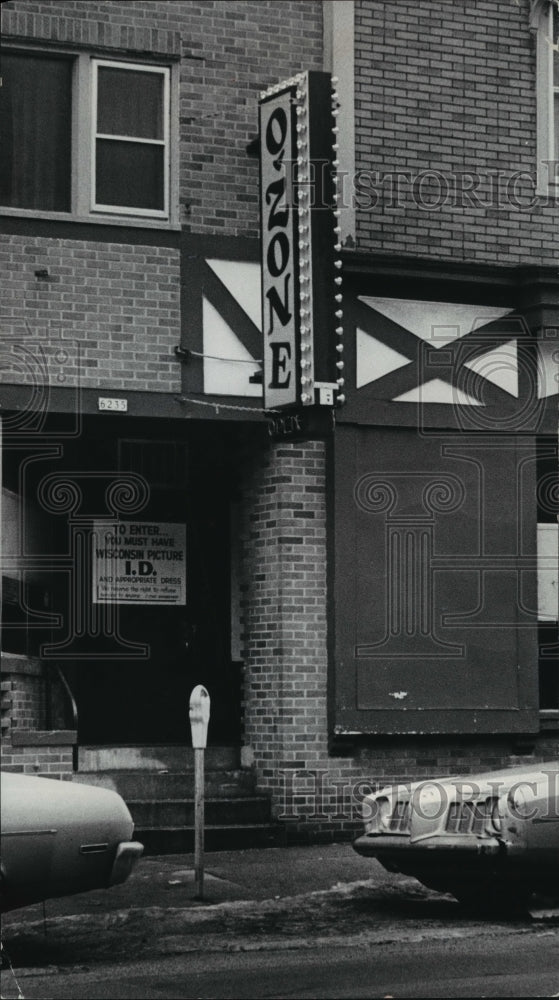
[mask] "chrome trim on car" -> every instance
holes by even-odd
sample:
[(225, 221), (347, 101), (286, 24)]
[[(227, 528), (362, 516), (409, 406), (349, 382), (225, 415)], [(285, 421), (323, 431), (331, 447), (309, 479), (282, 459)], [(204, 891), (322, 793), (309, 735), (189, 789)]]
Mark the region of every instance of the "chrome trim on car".
[(473, 834), (477, 836), (487, 835), (489, 823), (493, 822), (492, 817), (494, 805), (494, 800), (491, 796), (478, 800), (469, 799), (450, 802), (446, 820), (445, 829), (447, 833), (466, 834)]
[(81, 845), (79, 850), (81, 854), (94, 854), (103, 853), (107, 851), (109, 847), (108, 841), (104, 843), (88, 844)]
[(389, 831), (395, 833), (403, 833), (408, 834), (411, 830), (411, 804), (409, 799), (397, 799), (394, 804), (391, 816), (388, 825)]

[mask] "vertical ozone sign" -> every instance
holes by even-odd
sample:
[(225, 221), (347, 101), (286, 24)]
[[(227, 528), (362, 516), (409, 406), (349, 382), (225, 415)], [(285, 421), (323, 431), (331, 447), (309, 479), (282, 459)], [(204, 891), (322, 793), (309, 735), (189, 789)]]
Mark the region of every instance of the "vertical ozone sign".
[(340, 226), (337, 126), (338, 96), (329, 73), (308, 70), (260, 93), (262, 309), (264, 376), (264, 405), (266, 409), (320, 405), (330, 406), (343, 404), (343, 325)]
[(264, 95), (260, 105), (261, 167), (262, 307), (263, 311), (264, 363), (264, 404), (267, 409), (297, 404), (299, 397), (297, 343), (298, 321), (298, 298), (296, 256), (297, 213), (294, 203), (293, 178), (295, 141), (294, 100), (295, 84), (272, 89)]
[(93, 523), (92, 538), (92, 598), (94, 603), (182, 605), (186, 603), (186, 529), (184, 524), (151, 522), (104, 522), (98, 521)]

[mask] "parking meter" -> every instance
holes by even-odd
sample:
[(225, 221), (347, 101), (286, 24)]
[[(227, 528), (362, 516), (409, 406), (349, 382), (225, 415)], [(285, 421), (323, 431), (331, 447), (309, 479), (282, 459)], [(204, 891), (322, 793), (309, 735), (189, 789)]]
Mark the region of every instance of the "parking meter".
[(193, 690), (190, 697), (189, 712), (195, 763), (195, 881), (197, 898), (203, 899), (204, 864), (203, 860), (204, 850), (204, 756), (207, 743), (207, 732), (210, 713), (210, 695), (204, 686), (198, 685)]
[(192, 737), (192, 746), (195, 748), (205, 748), (207, 744), (207, 734), (210, 712), (210, 700), (209, 693), (203, 685), (198, 685), (193, 690), (190, 697), (189, 712)]

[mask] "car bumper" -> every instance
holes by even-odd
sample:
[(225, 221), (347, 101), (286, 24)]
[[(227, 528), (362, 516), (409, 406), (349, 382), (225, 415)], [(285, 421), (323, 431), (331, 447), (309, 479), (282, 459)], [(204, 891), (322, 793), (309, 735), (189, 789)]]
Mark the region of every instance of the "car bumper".
[(435, 852), (438, 858), (453, 857), (457, 854), (480, 856), (495, 856), (502, 851), (500, 842), (495, 838), (480, 838), (469, 835), (438, 835), (412, 841), (409, 836), (400, 836), (365, 834), (358, 837), (352, 844), (357, 853), (367, 857), (380, 857), (385, 856), (391, 859), (424, 859)]
[(118, 845), (108, 884), (111, 886), (123, 883), (128, 877), (142, 855), (144, 848), (141, 843), (134, 841), (123, 842)]

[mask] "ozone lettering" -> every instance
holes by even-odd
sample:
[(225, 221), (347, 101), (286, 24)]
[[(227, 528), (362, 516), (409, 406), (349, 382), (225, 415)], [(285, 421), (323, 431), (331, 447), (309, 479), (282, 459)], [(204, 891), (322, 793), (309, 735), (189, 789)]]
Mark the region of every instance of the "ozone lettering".
[[(262, 205), (264, 266), (263, 274), (264, 327), (267, 368), (266, 386), (271, 404), (290, 403), (296, 401), (297, 389), (294, 377), (295, 347), (295, 320), (294, 316), (295, 272), (293, 227), (295, 222), (290, 197), (290, 176), (288, 172), (292, 169), (291, 134), (292, 129), (290, 96), (287, 92), (275, 99), (273, 108), (263, 122)], [(269, 103), (264, 109), (264, 115), (269, 108)]]

